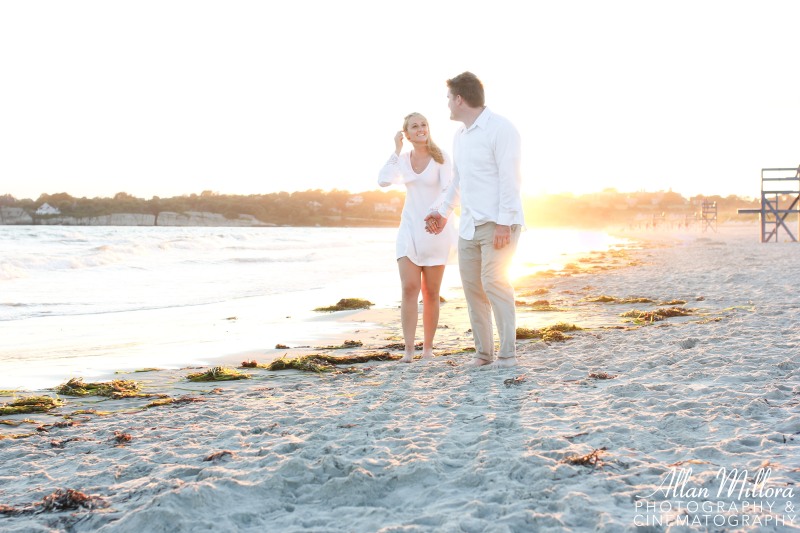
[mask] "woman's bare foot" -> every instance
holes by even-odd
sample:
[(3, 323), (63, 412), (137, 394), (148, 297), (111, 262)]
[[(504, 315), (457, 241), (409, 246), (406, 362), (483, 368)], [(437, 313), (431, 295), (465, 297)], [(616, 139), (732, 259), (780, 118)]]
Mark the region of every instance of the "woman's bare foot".
[(434, 359), (434, 355), (432, 351), (423, 351), (421, 358), (422, 360), (426, 361), (430, 361)]
[(408, 354), (408, 353), (404, 355), (398, 362), (403, 363), (411, 363), (413, 359), (413, 354)]

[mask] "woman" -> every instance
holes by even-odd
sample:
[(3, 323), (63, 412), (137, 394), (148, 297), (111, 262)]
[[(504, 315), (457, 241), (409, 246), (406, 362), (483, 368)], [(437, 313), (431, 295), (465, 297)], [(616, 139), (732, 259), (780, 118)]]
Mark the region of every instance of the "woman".
[[(395, 151), (380, 172), (378, 183), (383, 187), (395, 184), (405, 184), (407, 191), (396, 244), (396, 252), (402, 288), (401, 319), (406, 355), (399, 361), (410, 363), (414, 357), (416, 331), (418, 319), (418, 299), (421, 290), (423, 298), (423, 359), (433, 359), (433, 341), (439, 318), (439, 293), (445, 267), (456, 239), (455, 224), (447, 224), (442, 232), (437, 235), (426, 232), (424, 219), (431, 210), (437, 208), (441, 200), (440, 195), (450, 182), (452, 177), (451, 160), (431, 140), (427, 120), (420, 113), (412, 113), (405, 117), (402, 130), (395, 135)], [(404, 136), (412, 145), (412, 150), (401, 154)]]

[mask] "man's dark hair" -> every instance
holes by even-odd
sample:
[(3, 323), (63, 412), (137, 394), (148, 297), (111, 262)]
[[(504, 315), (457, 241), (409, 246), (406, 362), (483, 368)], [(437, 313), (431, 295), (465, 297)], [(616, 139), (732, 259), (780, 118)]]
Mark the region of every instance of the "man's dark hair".
[(460, 95), (465, 102), (471, 107), (476, 108), (485, 106), (485, 100), (483, 84), (473, 73), (466, 71), (451, 79), (448, 79), (446, 83), (453, 96)]

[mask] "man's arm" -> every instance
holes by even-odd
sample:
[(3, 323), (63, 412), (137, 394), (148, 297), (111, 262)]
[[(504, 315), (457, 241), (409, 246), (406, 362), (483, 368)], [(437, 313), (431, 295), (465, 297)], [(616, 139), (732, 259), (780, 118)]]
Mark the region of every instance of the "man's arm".
[(509, 244), (511, 239), (511, 225), (519, 223), (521, 207), (521, 174), (520, 170), (521, 152), (521, 146), (520, 137), (516, 129), (508, 122), (499, 130), (495, 148), (495, 159), (498, 165), (499, 185), (499, 203), (498, 218), (494, 238), (494, 246), (497, 250)]

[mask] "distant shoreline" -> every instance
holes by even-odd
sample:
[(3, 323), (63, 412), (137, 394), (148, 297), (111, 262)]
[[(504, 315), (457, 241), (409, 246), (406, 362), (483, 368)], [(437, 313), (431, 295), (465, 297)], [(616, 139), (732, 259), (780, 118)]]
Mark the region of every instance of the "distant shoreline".
[(340, 220), (326, 220), (321, 223), (297, 224), (279, 224), (261, 221), (250, 215), (240, 214), (235, 218), (230, 218), (218, 213), (193, 211), (181, 213), (175, 212), (162, 212), (157, 215), (136, 213), (118, 213), (88, 217), (81, 217), (57, 215), (32, 216), (19, 208), (0, 207), (0, 225), (5, 226), (104, 226), (143, 227), (339, 227), (393, 227), (400, 223), (396, 220), (372, 219), (357, 217), (340, 217)]

